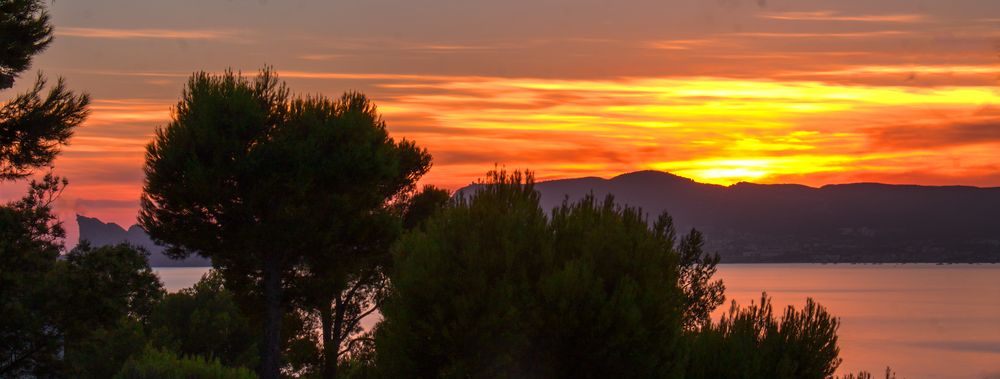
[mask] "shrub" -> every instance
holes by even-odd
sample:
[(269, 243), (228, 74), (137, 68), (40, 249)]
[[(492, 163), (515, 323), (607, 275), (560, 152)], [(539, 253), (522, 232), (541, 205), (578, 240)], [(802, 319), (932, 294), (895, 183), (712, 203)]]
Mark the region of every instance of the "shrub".
[(120, 372), (113, 378), (118, 379), (255, 379), (256, 375), (251, 371), (245, 368), (224, 367), (218, 360), (208, 360), (200, 356), (196, 356), (188, 358), (180, 357), (168, 351), (150, 348), (146, 348), (142, 354), (127, 361)]
[(760, 303), (743, 308), (733, 302), (731, 308), (718, 323), (709, 324), (693, 335), (691, 356), (687, 373), (687, 378), (722, 378), (819, 379), (831, 377), (840, 363), (836, 332), (839, 326), (839, 320), (833, 317), (820, 305), (809, 298), (801, 312), (789, 306), (779, 320), (774, 316), (769, 297), (763, 294)]

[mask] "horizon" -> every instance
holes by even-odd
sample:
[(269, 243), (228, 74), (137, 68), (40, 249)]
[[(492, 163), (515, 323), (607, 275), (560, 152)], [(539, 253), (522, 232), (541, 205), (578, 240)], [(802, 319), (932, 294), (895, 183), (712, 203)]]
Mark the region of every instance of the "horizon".
[[(558, 181), (569, 181), (585, 179), (598, 179), (606, 181), (611, 181), (623, 176), (640, 173), (654, 173), (667, 175), (691, 181), (696, 184), (731, 188), (743, 184), (747, 184), (767, 186), (800, 186), (812, 189), (820, 189), (825, 187), (834, 186), (869, 185), (870, 184), (877, 185), (909, 187), (944, 188), (964, 188), (985, 189), (989, 190), (996, 189), (1000, 189), (1000, 185), (996, 187), (978, 186), (952, 185), (930, 185), (908, 184), (903, 183), (897, 184), (873, 182), (858, 182), (826, 184), (818, 186), (812, 186), (804, 184), (794, 183), (759, 183), (744, 181), (723, 185), (702, 182), (666, 171), (650, 170), (640, 170), (636, 171), (626, 172), (606, 177), (596, 176), (586, 176), (567, 178), (559, 178), (540, 180), (535, 183), (540, 184)], [(142, 227), (136, 222), (128, 224), (119, 223), (112, 220), (106, 220), (102, 219), (98, 216), (78, 213), (74, 215), (74, 222), (76, 217), (83, 217), (95, 220), (107, 225), (115, 225), (126, 231), (137, 226)], [(474, 181), (460, 187), (448, 190), (453, 193), (479, 184)]]
[[(605, 178), (642, 170), (666, 171), (701, 183), (727, 185), (738, 183), (822, 185), (868, 183), (1000, 187), (1000, 104), (997, 24), (1000, 4), (960, 1), (944, 3), (721, 0), (711, 2), (637, 1), (621, 7), (598, 1), (563, 3), (510, 2), (469, 6), (433, 1), (416, 6), (398, 1), (357, 4), (332, 4), (318, 1), (233, 3), (167, 2), (86, 1), (49, 4), (56, 39), (2, 100), (24, 91), (36, 71), (65, 78), (69, 88), (93, 95), (92, 113), (54, 163), (54, 171), (71, 182), (54, 207), (64, 221), (79, 213), (130, 226), (134, 222), (142, 183), (143, 151), (155, 128), (165, 126), (190, 72), (234, 69), (249, 75), (270, 64), (295, 94), (337, 96), (346, 90), (359, 90), (374, 98), (393, 138), (411, 139), (434, 155), (434, 167), (421, 182), (455, 190), (483, 176), (495, 164), (534, 171), (539, 181), (593, 176)], [(0, 200), (16, 199), (24, 192), (25, 181), (0, 184)], [(521, 28), (507, 27), (516, 18)]]
[(339, 1), (317, 0), (0, 0), (0, 319), (0, 377), (195, 377), (207, 373), (228, 378), (520, 377), (869, 378), (965, 378), (1000, 379), (1000, 20), (1000, 0), (513, 0), (507, 1), (401, 0)]

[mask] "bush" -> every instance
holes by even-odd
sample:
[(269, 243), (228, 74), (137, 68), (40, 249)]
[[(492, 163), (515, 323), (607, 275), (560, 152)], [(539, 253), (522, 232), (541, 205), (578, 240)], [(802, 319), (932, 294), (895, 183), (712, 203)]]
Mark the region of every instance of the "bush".
[(387, 377), (519, 377), (523, 378), (576, 377), (681, 377), (684, 359), (682, 342), (685, 295), (678, 284), (680, 277), (677, 254), (668, 233), (652, 230), (639, 209), (617, 206), (611, 198), (601, 202), (589, 197), (578, 203), (562, 205), (549, 219), (542, 210), (530, 176), (497, 172), (470, 199), (460, 199), (427, 221), (422, 229), (403, 237), (397, 251), (397, 270), (393, 279), (394, 293), (382, 309), (384, 318), (376, 337), (378, 370)]
[(192, 287), (167, 295), (154, 309), (150, 317), (150, 340), (154, 347), (168, 349), (186, 356), (200, 356), (210, 359), (217, 359), (222, 363), (229, 366), (255, 367), (258, 363), (258, 352), (259, 326), (254, 324), (246, 313), (241, 310), (232, 292), (225, 287), (223, 279), (219, 272), (212, 270)]
[[(875, 375), (867, 371), (861, 371), (856, 374), (852, 373), (837, 377), (839, 379), (875, 379)], [(895, 373), (888, 367), (886, 367), (884, 379), (896, 379)]]
[(730, 311), (717, 323), (709, 324), (693, 335), (692, 351), (686, 378), (720, 378), (821, 379), (831, 377), (840, 363), (836, 332), (840, 321), (828, 314), (826, 310), (809, 298), (801, 312), (789, 306), (779, 320), (774, 316), (769, 298), (763, 293), (760, 303), (743, 308), (733, 302)]
[(233, 368), (224, 366), (216, 360), (208, 360), (199, 356), (188, 358), (183, 358), (167, 351), (151, 348), (147, 348), (142, 354), (129, 360), (115, 376), (114, 379), (255, 379), (256, 375), (251, 371), (245, 368)]

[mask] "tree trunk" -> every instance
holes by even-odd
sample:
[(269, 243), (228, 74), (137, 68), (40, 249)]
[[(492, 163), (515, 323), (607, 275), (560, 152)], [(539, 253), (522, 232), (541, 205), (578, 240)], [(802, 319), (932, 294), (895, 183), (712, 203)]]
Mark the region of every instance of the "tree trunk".
[(323, 343), (323, 360), (322, 377), (325, 379), (336, 379), (336, 359), (334, 358), (331, 365), (330, 353), (331, 347), (336, 350), (338, 347), (334, 345), (333, 330), (333, 316), (329, 304), (325, 304), (320, 310), (320, 314)]
[(264, 311), (264, 322), (263, 341), (260, 352), (261, 363), (260, 368), (260, 379), (280, 379), (280, 349), (281, 341), (280, 334), (282, 323), (282, 288), (279, 266), (273, 262), (267, 262), (263, 269)]
[(324, 325), (324, 333), (327, 333), (327, 328), (331, 329), (329, 340), (324, 342), (324, 348), (323, 352), (324, 358), (324, 370), (323, 375), (324, 379), (336, 379), (339, 373), (338, 369), (340, 350), (344, 338), (344, 301), (339, 293), (334, 300), (334, 306), (332, 315), (327, 308), (327, 311), (332, 325)]

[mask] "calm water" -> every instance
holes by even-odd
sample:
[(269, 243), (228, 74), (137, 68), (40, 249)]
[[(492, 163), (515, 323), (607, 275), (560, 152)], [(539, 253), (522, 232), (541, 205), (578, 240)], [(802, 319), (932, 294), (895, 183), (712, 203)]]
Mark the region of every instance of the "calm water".
[[(900, 378), (1000, 378), (1000, 265), (825, 265), (803, 264), (720, 265), (719, 274), (726, 284), (727, 304), (721, 309), (728, 309), (728, 300), (735, 300), (741, 304), (759, 300), (761, 291), (767, 291), (777, 311), (788, 305), (801, 307), (807, 297), (812, 297), (841, 319), (840, 342), (844, 361), (841, 372), (863, 369), (879, 372), (887, 365), (892, 367)], [(162, 268), (157, 270), (169, 291), (191, 286), (207, 269), (201, 268)]]
[(154, 270), (160, 278), (163, 283), (165, 288), (170, 292), (176, 292), (181, 289), (190, 287), (201, 279), (201, 277), (209, 271), (209, 267), (156, 267)]

